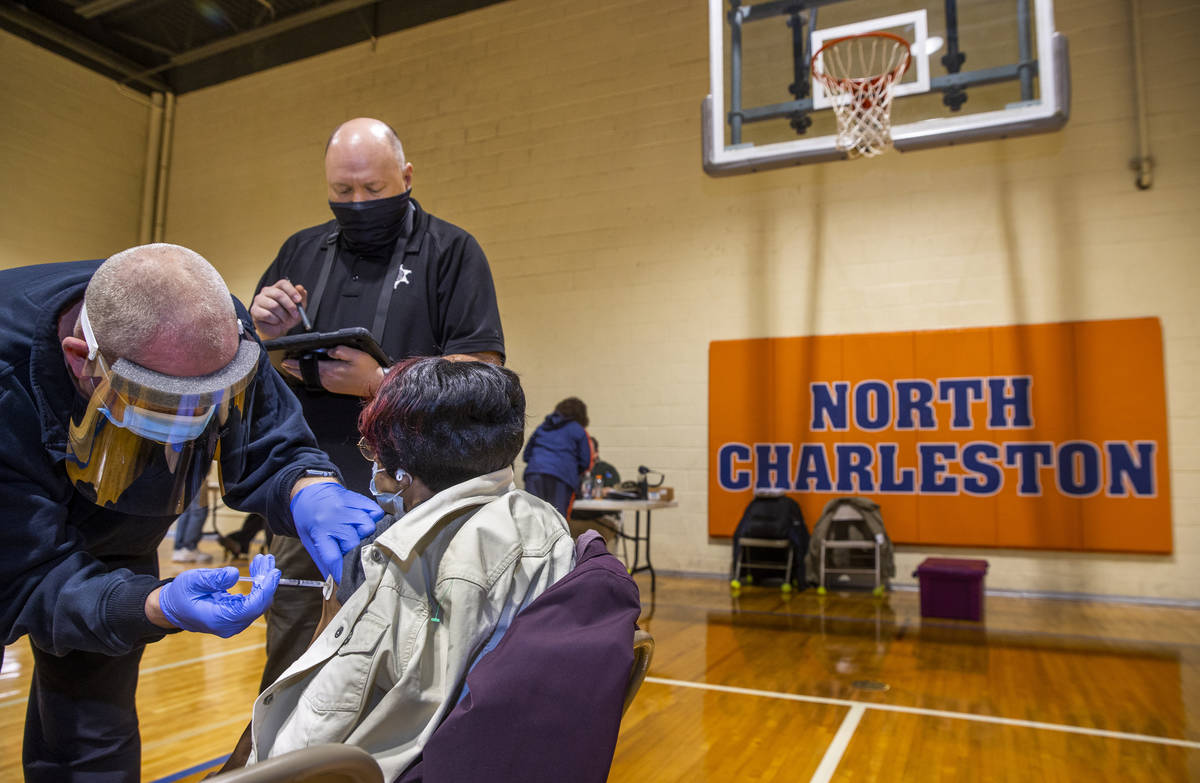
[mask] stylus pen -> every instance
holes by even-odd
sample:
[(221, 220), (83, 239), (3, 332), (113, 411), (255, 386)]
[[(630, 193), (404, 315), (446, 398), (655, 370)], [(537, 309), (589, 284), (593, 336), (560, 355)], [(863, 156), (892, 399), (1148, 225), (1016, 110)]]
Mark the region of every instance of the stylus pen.
[(297, 304), (297, 308), (305, 331), (312, 331), (313, 327), (308, 317), (304, 307), (300, 304)]
[[(297, 308), (305, 331), (313, 331), (313, 326), (309, 319), (304, 307), (301, 303), (297, 303)], [(287, 280), (290, 284), (290, 279)]]
[[(325, 587), (325, 582), (313, 580), (309, 580), (285, 578), (280, 578), (279, 585), (289, 586), (310, 587), (321, 588)], [(242, 576), (237, 581), (247, 581), (252, 582), (256, 580), (252, 577)]]

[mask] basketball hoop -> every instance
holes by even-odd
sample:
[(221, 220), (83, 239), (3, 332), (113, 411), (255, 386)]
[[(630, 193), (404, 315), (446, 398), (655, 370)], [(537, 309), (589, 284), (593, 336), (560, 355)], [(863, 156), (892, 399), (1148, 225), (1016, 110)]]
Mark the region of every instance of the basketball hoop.
[(894, 86), (907, 70), (911, 61), (910, 44), (905, 39), (889, 33), (874, 32), (832, 39), (819, 49), (810, 60), (813, 79), (820, 81), (831, 98), (838, 125), (836, 146), (851, 158), (880, 155), (891, 147), (890, 117)]

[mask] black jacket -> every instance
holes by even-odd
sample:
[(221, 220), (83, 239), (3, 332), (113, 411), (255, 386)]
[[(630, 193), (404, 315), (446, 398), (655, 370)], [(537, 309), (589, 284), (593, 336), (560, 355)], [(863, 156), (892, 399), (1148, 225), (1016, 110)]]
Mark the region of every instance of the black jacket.
[[(175, 517), (133, 517), (95, 505), (77, 492), (65, 471), (67, 428), (77, 392), (64, 360), (57, 331), (59, 313), (83, 294), (99, 260), (31, 266), (0, 272), (0, 469), (0, 631), (6, 646), (27, 633), (38, 648), (59, 655), (75, 650), (117, 655), (165, 634), (144, 617), (145, 597), (163, 582), (157, 576), (156, 548)], [(223, 475), (227, 505), (264, 515), (277, 532), (295, 534), (289, 508), (291, 487), (306, 469), (333, 470), (328, 458), (317, 449), (296, 400), (269, 363), (264, 350), (255, 379), (250, 437), (241, 475)], [(251, 335), (254, 329), (245, 308), (235, 300), (235, 310)]]

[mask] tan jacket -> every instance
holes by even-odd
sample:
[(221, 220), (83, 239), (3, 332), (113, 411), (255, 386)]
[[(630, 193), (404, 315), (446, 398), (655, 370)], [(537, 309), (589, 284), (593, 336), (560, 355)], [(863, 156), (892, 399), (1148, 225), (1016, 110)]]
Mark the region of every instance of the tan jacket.
[(253, 749), (249, 763), (314, 744), (334, 742), (358, 745), (371, 753), (382, 766), (385, 780), (394, 780), (419, 753), (456, 698), (470, 666), (498, 629), (506, 628), (515, 614), (574, 567), (575, 550), (563, 518), (547, 503), (514, 487), (512, 470), (507, 468), (444, 490), (406, 514), (361, 553), (366, 579), (307, 651), (256, 699), (252, 721)]

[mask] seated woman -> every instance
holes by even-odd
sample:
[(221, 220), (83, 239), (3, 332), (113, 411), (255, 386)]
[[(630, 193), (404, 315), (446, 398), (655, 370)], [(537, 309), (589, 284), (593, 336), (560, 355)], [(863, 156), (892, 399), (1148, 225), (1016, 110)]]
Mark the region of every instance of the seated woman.
[(519, 611), (574, 568), (575, 547), (563, 521), (550, 505), (514, 487), (512, 464), (522, 446), (526, 402), (516, 374), (484, 363), (425, 358), (406, 361), (394, 367), (360, 418), (363, 455), (375, 464), (372, 488), (384, 510), (403, 515), (361, 551), (365, 580), (300, 658), (260, 695), (253, 708), (251, 763), (306, 746), (328, 742), (356, 744), (371, 753), (381, 765), (386, 780), (394, 780), (420, 752), (435, 728), (462, 695), (462, 686), (471, 665), (496, 644)]

